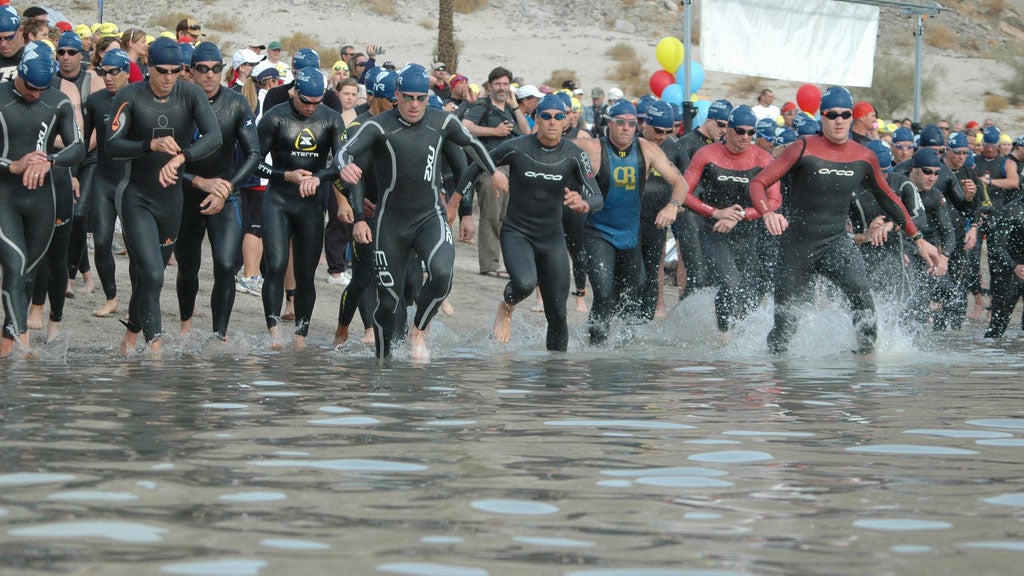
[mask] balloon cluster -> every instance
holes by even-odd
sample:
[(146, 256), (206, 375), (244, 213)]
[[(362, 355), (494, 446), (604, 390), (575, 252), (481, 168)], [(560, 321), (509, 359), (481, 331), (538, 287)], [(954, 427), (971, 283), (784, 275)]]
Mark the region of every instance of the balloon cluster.
[[(656, 49), (656, 57), (662, 68), (651, 75), (649, 82), (649, 86), (653, 94), (671, 104), (682, 105), (683, 101), (688, 99), (683, 85), (676, 81), (685, 78), (684, 51), (684, 46), (678, 38), (672, 37), (664, 37), (658, 43)], [(691, 93), (695, 93), (704, 84), (705, 72), (700, 62), (692, 61), (690, 68), (690, 85)]]

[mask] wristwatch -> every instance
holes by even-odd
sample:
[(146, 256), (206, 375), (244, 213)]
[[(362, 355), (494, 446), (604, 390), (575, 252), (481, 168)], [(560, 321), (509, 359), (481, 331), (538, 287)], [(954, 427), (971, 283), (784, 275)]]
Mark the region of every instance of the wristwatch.
[(677, 208), (681, 206), (681, 203), (677, 200), (673, 198), (674, 199), (670, 199), (669, 204), (670, 204), (677, 207)]
[(912, 236), (910, 236), (910, 239), (915, 242), (923, 238), (923, 233), (919, 230), (917, 233)]

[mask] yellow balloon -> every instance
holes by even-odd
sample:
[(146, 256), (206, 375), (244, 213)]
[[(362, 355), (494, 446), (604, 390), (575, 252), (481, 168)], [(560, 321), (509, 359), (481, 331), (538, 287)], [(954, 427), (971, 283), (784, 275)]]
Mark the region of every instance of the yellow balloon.
[(662, 68), (670, 73), (674, 74), (683, 62), (684, 54), (684, 48), (682, 42), (676, 37), (668, 36), (661, 39), (658, 43), (656, 49), (656, 56), (658, 61)]

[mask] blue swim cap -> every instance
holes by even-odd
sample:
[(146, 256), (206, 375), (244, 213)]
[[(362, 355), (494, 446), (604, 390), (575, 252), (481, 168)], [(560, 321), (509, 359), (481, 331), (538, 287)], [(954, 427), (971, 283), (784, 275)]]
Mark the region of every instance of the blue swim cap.
[(853, 104), (853, 99), (851, 94), (846, 88), (838, 86), (832, 86), (825, 90), (822, 95), (820, 105), (820, 110), (823, 111), (831, 109), (850, 109), (852, 112)]
[(0, 32), (5, 32), (5, 33), (18, 31), (21, 26), (20, 18), (14, 8), (9, 5), (0, 8)]
[(714, 120), (727, 121), (732, 111), (732, 105), (728, 100), (720, 99), (712, 102), (708, 110), (707, 119)]
[(778, 126), (775, 121), (769, 118), (764, 118), (757, 121), (755, 128), (757, 132), (757, 137), (767, 140), (773, 140), (776, 135)]
[(941, 128), (934, 124), (929, 124), (923, 128), (919, 136), (919, 146), (925, 147), (928, 146), (945, 146), (945, 136)]
[(544, 111), (554, 111), (557, 113), (562, 113), (566, 112), (566, 108), (562, 99), (554, 94), (547, 94), (539, 100), (535, 110), (538, 114)]
[(654, 96), (648, 94), (640, 98), (636, 104), (637, 114), (638, 118), (645, 118), (648, 112), (649, 107), (658, 100)]
[(180, 43), (179, 46), (181, 54), (180, 64), (183, 66), (187, 66), (190, 67), (193, 59), (193, 55), (195, 49), (193, 45), (189, 43)]
[(786, 128), (782, 128), (775, 137), (774, 142), (774, 146), (781, 146), (790, 144), (796, 141), (798, 137), (798, 135), (796, 131)]
[(81, 38), (73, 32), (69, 31), (64, 33), (58, 38), (57, 48), (70, 48), (80, 52), (83, 51), (83, 44)]
[(799, 136), (812, 135), (817, 134), (820, 128), (819, 122), (802, 112), (794, 116), (793, 125), (798, 135)]
[(298, 70), (295, 76), (295, 87), (299, 95), (309, 98), (319, 98), (325, 96), (325, 82), (324, 77), (318, 68), (309, 67)]
[(623, 98), (615, 102), (615, 104), (609, 109), (608, 116), (612, 118), (623, 115), (629, 115), (636, 116), (637, 112), (635, 106), (627, 100)]
[(757, 120), (750, 107), (746, 105), (740, 105), (733, 109), (728, 118), (729, 127), (748, 126), (754, 127), (757, 123)]
[(893, 142), (914, 142), (914, 134), (911, 129), (904, 127), (900, 127), (893, 132), (892, 139)]
[(372, 89), (372, 93), (375, 97), (387, 100), (394, 100), (397, 87), (398, 74), (394, 71), (382, 68), (380, 68), (373, 82)]
[(684, 112), (682, 107), (678, 104), (674, 103), (669, 103), (673, 111), (673, 118), (674, 122), (682, 122), (684, 118)]
[(222, 54), (218, 46), (214, 42), (205, 41), (195, 46), (191, 56), (190, 64), (198, 62), (223, 62)]
[(407, 93), (428, 93), (430, 86), (430, 75), (424, 67), (418, 64), (409, 64), (402, 69), (398, 74), (397, 83), (397, 90)]
[(150, 65), (169, 66), (175, 67), (180, 66), (182, 61), (181, 54), (181, 50), (178, 43), (172, 39), (164, 37), (158, 37), (150, 44), (148, 52), (148, 58)]
[(38, 88), (49, 88), (54, 72), (55, 64), (53, 53), (47, 45), (39, 41), (34, 41), (24, 47), (23, 55), (18, 67), (18, 76), (30, 86)]
[(305, 68), (320, 68), (320, 60), (317, 52), (309, 48), (302, 48), (297, 51), (293, 57), (293, 69), (298, 70)]
[(440, 97), (435, 94), (430, 94), (428, 101), (428, 107), (440, 110), (444, 110), (444, 104)]
[(572, 97), (569, 93), (562, 91), (553, 93), (563, 104), (566, 111), (571, 110), (572, 106)]
[(923, 167), (936, 168), (941, 166), (938, 152), (931, 148), (922, 148), (916, 152), (913, 158), (914, 166), (917, 167)]
[(960, 132), (955, 132), (950, 134), (947, 144), (947, 148), (951, 149), (964, 148), (969, 148), (969, 141), (966, 135)]
[(983, 136), (983, 143), (986, 145), (998, 145), (1001, 134), (1001, 131), (997, 127), (993, 126), (989, 126), (984, 129)]
[(654, 101), (649, 106), (646, 113), (645, 123), (657, 128), (670, 129), (674, 127), (674, 114), (669, 103), (662, 101)]
[(108, 67), (116, 67), (126, 72), (128, 72), (130, 68), (130, 58), (126, 51), (122, 49), (114, 49), (112, 50), (108, 50), (104, 55), (101, 62), (101, 66)]
[(882, 170), (889, 170), (892, 166), (892, 153), (890, 148), (881, 140), (870, 140), (866, 146), (868, 149), (875, 153)]

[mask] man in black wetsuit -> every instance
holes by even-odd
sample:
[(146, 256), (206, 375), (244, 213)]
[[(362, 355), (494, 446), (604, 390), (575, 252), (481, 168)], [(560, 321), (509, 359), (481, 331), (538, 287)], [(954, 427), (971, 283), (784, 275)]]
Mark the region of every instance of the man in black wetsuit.
[(293, 345), (297, 349), (304, 348), (310, 320), (316, 299), (315, 272), (323, 247), (324, 211), (326, 204), (322, 183), (337, 180), (337, 172), (327, 166), (332, 154), (340, 150), (345, 130), (344, 122), (340, 114), (322, 104), (325, 100), (325, 79), (317, 67), (306, 67), (295, 71), (295, 81), (290, 101), (269, 109), (262, 118), (258, 127), (261, 157), (271, 153), (272, 166), (262, 161), (259, 166), (260, 175), (270, 180), (264, 199), (262, 230), (264, 246), (265, 278), (262, 294), (264, 311), (272, 348), (282, 347), (278, 327), (284, 292), (284, 279), (288, 263), (290, 241), (292, 246), (296, 290), (294, 300), (296, 331)]
[[(293, 98), (291, 94), (295, 84), (294, 79), (292, 82), (275, 87), (268, 91), (263, 102), (263, 111), (266, 112), (278, 104), (287, 102)], [(320, 60), (317, 52), (308, 47), (297, 50), (292, 60), (292, 70), (296, 72), (304, 68), (320, 69)], [(340, 99), (334, 90), (327, 90), (322, 101), (327, 107), (341, 114), (342, 110)]]
[[(808, 136), (790, 147), (750, 182), (751, 201), (771, 234), (778, 236), (789, 230), (781, 239), (780, 263), (775, 286), (775, 325), (768, 337), (769, 348), (774, 354), (785, 351), (797, 327), (797, 307), (809, 299), (814, 274), (818, 273), (833, 281), (848, 298), (854, 310), (853, 319), (857, 334), (857, 351), (864, 353), (873, 350), (877, 332), (874, 304), (870, 292), (863, 260), (845, 229), (850, 200), (854, 191), (861, 187), (872, 188), (876, 200), (903, 231), (915, 241), (918, 250), (930, 268), (939, 266), (937, 250), (924, 239), (896, 195), (887, 185), (873, 153), (848, 139), (854, 99), (844, 87), (830, 87), (822, 96), (821, 136)], [(783, 198), (770, 193), (769, 187), (788, 173), (791, 179), (788, 217), (778, 213)]]
[[(186, 163), (183, 170), (183, 207), (179, 238), (174, 250), (178, 271), (176, 284), (182, 335), (191, 331), (193, 313), (198, 290), (203, 238), (208, 232), (213, 255), (214, 279), (210, 300), (214, 334), (226, 340), (228, 324), (235, 297), (234, 272), (240, 254), (242, 234), (239, 186), (252, 175), (261, 158), (258, 138), (251, 108), (243, 95), (221, 86), (219, 79), (224, 66), (220, 50), (213, 42), (203, 42), (195, 48), (192, 57), (193, 82), (201, 88), (208, 99), (218, 120), (223, 142), (219, 149), (205, 158)], [(241, 149), (242, 160), (236, 164), (236, 149)]]
[[(4, 127), (2, 153), (0, 160), (0, 268), (2, 272), (2, 296), (5, 318), (0, 344), (0, 357), (7, 357), (12, 351), (16, 340), (26, 352), (30, 348), (27, 327), (28, 300), (31, 288), (29, 280), (34, 274), (49, 245), (54, 232), (56, 208), (56, 193), (52, 173), (54, 167), (69, 168), (84, 159), (85, 148), (70, 99), (58, 90), (49, 89), (53, 73), (53, 52), (42, 42), (33, 42), (26, 47), (14, 81), (0, 84), (0, 122)], [(58, 151), (54, 143), (57, 136), (61, 138), (65, 149)]]
[[(374, 317), (377, 357), (390, 357), (397, 308), (402, 300), (406, 263), (412, 249), (425, 264), (428, 276), (417, 300), (416, 314), (409, 334), (410, 356), (415, 361), (428, 361), (430, 353), (425, 341), (429, 323), (450, 291), (454, 264), (454, 247), (440, 188), (439, 155), (444, 153), (454, 168), (459, 163), (447, 141), (461, 147), (491, 175), (495, 169), (485, 147), (465, 129), (455, 116), (439, 110), (427, 109), (429, 74), (422, 66), (411, 64), (399, 73), (396, 109), (378, 115), (364, 123), (336, 157), (335, 162), (343, 181), (351, 185), (350, 200), (354, 213), (353, 240), (362, 243), (374, 242), (378, 300)], [(362, 189), (358, 184), (363, 173), (359, 161), (367, 152), (373, 156), (373, 167), (381, 192), (372, 233), (363, 212)]]
[(21, 20), (14, 8), (9, 5), (0, 7), (0, 80), (14, 80), (17, 76), (17, 69), (22, 57), (22, 52), (24, 45), (24, 39), (21, 32)]
[[(566, 243), (562, 228), (562, 205), (582, 213), (600, 210), (604, 200), (593, 176), (589, 156), (576, 145), (561, 137), (566, 111), (561, 99), (549, 93), (540, 100), (536, 109), (538, 131), (532, 135), (506, 141), (493, 150), (491, 156), (496, 166), (509, 166), (509, 177), (501, 170), (492, 175), (492, 188), (509, 196), (509, 207), (501, 232), (502, 255), (511, 279), (504, 288), (503, 300), (499, 305), (493, 329), (494, 339), (505, 344), (510, 340), (513, 308), (540, 286), (548, 326), (546, 342), (547, 350), (566, 351), (568, 342), (566, 300), (569, 289), (569, 266)], [(475, 163), (463, 174), (453, 198), (454, 203), (464, 195), (471, 200), (474, 184), (481, 168)]]
[(179, 170), (187, 162), (203, 158), (220, 148), (222, 141), (217, 120), (206, 96), (197, 85), (176, 81), (182, 68), (180, 47), (173, 40), (163, 37), (155, 40), (149, 47), (150, 77), (148, 81), (131, 84), (118, 92), (113, 103), (114, 112), (110, 120), (107, 149), (113, 160), (129, 160), (128, 177), (120, 182), (116, 194), (129, 260), (132, 289), (125, 335), (120, 346), (124, 354), (134, 351), (140, 330), (154, 352), (161, 350), (162, 325), (160, 303), (165, 268), (178, 236), (182, 206), (182, 188)]
[(115, 222), (117, 217), (115, 191), (124, 174), (126, 162), (113, 160), (107, 150), (107, 139), (114, 95), (129, 83), (130, 57), (124, 50), (115, 49), (106, 51), (100, 64), (93, 72), (103, 78), (106, 89), (93, 93), (85, 104), (83, 135), (85, 141), (89, 141), (95, 131), (96, 151), (97, 162), (94, 177), (82, 185), (92, 189), (83, 193), (91, 198), (89, 213), (93, 232), (95, 265), (106, 300), (105, 304), (91, 313), (102, 319), (120, 311), (115, 275), (116, 266), (112, 250)]
[(992, 314), (989, 328), (983, 335), (987, 338), (997, 338), (1002, 337), (1009, 323), (1011, 315), (1016, 304), (1024, 295), (1024, 199), (1018, 197), (1004, 206), (989, 239), (989, 265), (991, 276)]

